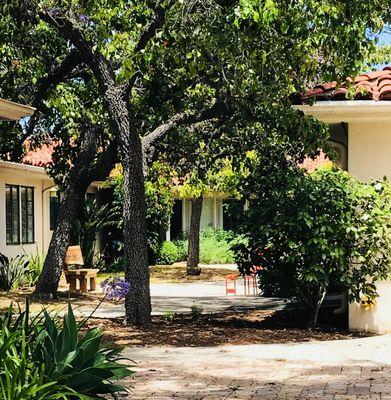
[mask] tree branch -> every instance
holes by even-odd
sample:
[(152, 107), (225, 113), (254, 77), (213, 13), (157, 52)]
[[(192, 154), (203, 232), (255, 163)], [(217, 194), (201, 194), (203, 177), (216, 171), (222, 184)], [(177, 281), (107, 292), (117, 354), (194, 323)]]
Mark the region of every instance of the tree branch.
[(156, 36), (157, 31), (163, 27), (165, 22), (165, 17), (168, 11), (178, 0), (169, 0), (167, 7), (162, 7), (160, 1), (157, 7), (156, 12), (155, 18), (151, 21), (149, 25), (147, 25), (141, 34), (138, 42), (134, 49), (134, 53), (137, 53), (143, 50), (151, 39)]
[(147, 166), (152, 160), (156, 151), (155, 144), (157, 142), (165, 136), (170, 131), (180, 126), (191, 125), (209, 120), (217, 119), (223, 116), (231, 116), (231, 111), (224, 102), (218, 102), (209, 109), (197, 114), (179, 113), (175, 115), (142, 138), (144, 172), (145, 176), (147, 172)]
[(66, 15), (52, 9), (53, 10), (44, 10), (39, 13), (41, 19), (57, 29), (59, 32), (65, 39), (70, 40), (79, 52), (80, 56), (80, 61), (84, 61), (92, 70), (98, 81), (106, 92), (115, 86), (115, 78), (109, 66), (109, 62), (101, 53), (93, 51), (92, 46), (87, 40), (84, 35), (83, 30), (75, 15), (70, 14)]
[(36, 110), (35, 112), (29, 120), (26, 130), (21, 139), (21, 143), (22, 143), (33, 134), (34, 129), (38, 120), (41, 102), (46, 98), (48, 90), (66, 79), (68, 75), (72, 73), (79, 63), (79, 56), (77, 51), (73, 48), (60, 64), (51, 70), (47, 76), (41, 78), (36, 86), (35, 92), (35, 96), (31, 104)]
[(219, 118), (223, 116), (228, 116), (231, 114), (230, 110), (225, 103), (219, 102), (212, 106), (211, 108), (199, 113), (194, 114), (182, 113), (175, 114), (175, 115), (142, 138), (143, 149), (146, 150), (156, 142), (164, 136), (171, 130), (177, 127), (184, 125), (190, 125), (209, 120)]

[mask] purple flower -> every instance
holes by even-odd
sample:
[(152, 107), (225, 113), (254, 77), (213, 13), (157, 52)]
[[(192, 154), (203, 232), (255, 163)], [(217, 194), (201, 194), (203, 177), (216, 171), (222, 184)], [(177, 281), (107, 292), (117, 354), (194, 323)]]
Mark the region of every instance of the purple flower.
[(117, 300), (115, 301), (123, 300), (126, 296), (130, 289), (130, 283), (125, 281), (125, 279), (117, 276), (113, 277), (110, 277), (104, 280), (100, 285), (103, 291), (106, 295), (108, 300)]

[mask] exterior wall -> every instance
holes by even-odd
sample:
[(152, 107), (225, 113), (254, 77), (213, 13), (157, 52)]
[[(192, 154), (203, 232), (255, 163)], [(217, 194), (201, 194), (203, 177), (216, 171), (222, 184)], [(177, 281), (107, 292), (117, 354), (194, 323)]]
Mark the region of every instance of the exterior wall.
[[(381, 179), (385, 176), (391, 180), (391, 124), (386, 121), (352, 122), (349, 124), (349, 156), (348, 160), (349, 172), (354, 176), (364, 181), (368, 181), (374, 178)], [(391, 281), (386, 281), (377, 283), (377, 288), (379, 295), (375, 306), (367, 308), (356, 302), (349, 305), (349, 327), (353, 330), (362, 330), (377, 333), (391, 332)]]
[(360, 179), (367, 181), (373, 178), (382, 179), (385, 175), (391, 180), (391, 123), (386, 121), (354, 122), (349, 122), (349, 147), (348, 170), (354, 176)]
[(391, 333), (391, 284), (390, 280), (385, 282), (379, 282), (377, 285), (377, 290), (379, 294), (375, 305), (371, 306), (370, 308), (366, 308), (360, 304), (356, 303), (349, 304), (349, 328), (352, 330), (359, 330), (377, 333)]
[[(47, 249), (51, 235), (49, 221), (49, 190), (44, 190), (52, 186), (51, 180), (40, 173), (35, 173), (28, 170), (7, 168), (0, 165), (0, 252), (10, 257), (22, 254), (34, 254), (37, 252), (44, 253)], [(11, 184), (23, 186), (29, 186), (34, 187), (34, 236), (35, 243), (31, 244), (9, 245), (6, 244), (6, 217), (5, 188), (5, 184)]]

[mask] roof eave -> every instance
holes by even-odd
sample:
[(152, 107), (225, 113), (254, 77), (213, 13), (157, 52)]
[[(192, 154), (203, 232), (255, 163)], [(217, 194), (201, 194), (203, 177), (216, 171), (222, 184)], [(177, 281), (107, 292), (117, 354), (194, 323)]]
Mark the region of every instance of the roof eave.
[(16, 121), (29, 116), (33, 115), (36, 109), (32, 107), (25, 105), (13, 102), (8, 100), (0, 99), (0, 120), (12, 121)]
[(13, 171), (18, 171), (39, 176), (44, 179), (51, 180), (53, 179), (46, 173), (44, 168), (42, 167), (35, 166), (24, 164), (7, 161), (4, 161), (0, 160), (0, 169), (5, 169)]
[(324, 122), (329, 123), (351, 122), (356, 121), (362, 122), (377, 121), (391, 121), (391, 101), (352, 100), (341, 100), (337, 101), (324, 101), (318, 102), (312, 105), (293, 105), (292, 108), (303, 111), (307, 115), (312, 116)]

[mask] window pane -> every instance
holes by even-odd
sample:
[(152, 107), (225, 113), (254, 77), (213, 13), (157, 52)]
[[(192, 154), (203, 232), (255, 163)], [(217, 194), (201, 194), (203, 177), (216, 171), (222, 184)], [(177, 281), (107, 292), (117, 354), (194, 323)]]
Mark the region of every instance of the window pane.
[(19, 187), (12, 185), (6, 185), (6, 240), (7, 244), (19, 244)]
[(21, 187), (21, 212), (22, 220), (21, 218), (22, 232), (22, 243), (34, 243), (34, 188), (30, 187)]

